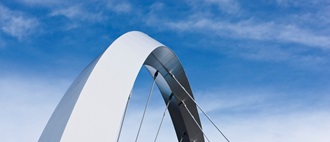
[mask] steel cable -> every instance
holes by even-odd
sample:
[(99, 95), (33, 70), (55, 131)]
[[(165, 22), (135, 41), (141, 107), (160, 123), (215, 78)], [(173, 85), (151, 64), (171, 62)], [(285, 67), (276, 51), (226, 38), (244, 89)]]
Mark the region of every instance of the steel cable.
[(201, 126), (200, 126), (195, 118), (187, 107), (184, 101), (182, 101), (183, 104), (186, 109), (194, 121), (198, 127), (202, 132), (203, 136), (204, 135), (208, 142), (210, 142), (210, 141), (206, 135), (205, 134)]
[(164, 111), (161, 121), (159, 127), (157, 131), (156, 138), (155, 136), (154, 142), (156, 142), (161, 128), (165, 115), (170, 103), (172, 100), (169, 100)]
[(229, 140), (224, 134), (216, 125), (211, 119), (205, 112), (198, 104), (195, 100), (190, 94), (182, 85), (170, 71), (169, 73), (171, 76), (179, 85), (185, 92), (189, 97), (196, 105), (203, 113), (212, 124), (218, 131), (226, 140), (227, 142), (231, 142)]
[(135, 141), (136, 142), (137, 142), (139, 135), (142, 125), (142, 123), (143, 123), (146, 111), (151, 97), (155, 83), (156, 77), (157, 79), (158, 71), (156, 71), (154, 75), (152, 86), (150, 90), (149, 94), (145, 107), (142, 117), (139, 127)]
[(132, 91), (131, 91), (127, 101), (124, 113), (122, 121), (120, 127), (119, 133), (117, 138), (117, 142), (119, 142), (120, 136), (121, 136), (121, 132), (123, 127), (124, 122), (127, 111), (131, 96), (132, 96)]

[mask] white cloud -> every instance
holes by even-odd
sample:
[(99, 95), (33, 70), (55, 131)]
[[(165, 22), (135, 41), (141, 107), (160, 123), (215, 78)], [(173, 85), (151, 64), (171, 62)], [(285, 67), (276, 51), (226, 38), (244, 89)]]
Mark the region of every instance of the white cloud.
[(17, 38), (20, 40), (21, 40), (26, 37), (35, 33), (40, 24), (39, 23), (38, 19), (35, 19), (37, 18), (27, 16), (21, 12), (11, 10), (6, 7), (2, 5), (0, 5), (0, 14), (1, 12), (0, 18), (0, 22), (1, 30), (5, 33)]
[(75, 5), (68, 7), (57, 9), (51, 12), (50, 15), (53, 16), (57, 16), (61, 15), (66, 17), (74, 21), (80, 21), (97, 22), (102, 21), (104, 18), (102, 14), (100, 13), (96, 13), (90, 12), (81, 5), (77, 4), (79, 5)]
[(330, 48), (330, 37), (327, 35), (319, 35), (297, 27), (293, 25), (283, 25), (279, 27), (275, 27), (274, 31), (275, 30), (279, 30), (280, 31), (278, 36), (275, 36), (276, 39), (283, 41), (293, 42), (302, 44), (310, 46), (316, 46), (324, 48)]
[(117, 13), (128, 13), (132, 11), (132, 7), (131, 3), (127, 2), (114, 3), (112, 2), (108, 4), (108, 6), (110, 9), (111, 10), (112, 10)]
[[(194, 1), (187, 1), (190, 7), (191, 13), (188, 17), (183, 17), (180, 19), (174, 19), (165, 15), (161, 15), (157, 12), (148, 13), (146, 21), (147, 25), (157, 28), (159, 30), (167, 29), (181, 34), (194, 33), (206, 35), (209, 40), (203, 44), (210, 44), (210, 40), (214, 40), (214, 46), (210, 46), (208, 49), (235, 56), (242, 57), (246, 59), (266, 61), (283, 61), (306, 67), (315, 66), (322, 64), (329, 64), (327, 55), (319, 54), (311, 54), (311, 51), (322, 51), (330, 49), (330, 38), (328, 25), (329, 21), (329, 7), (325, 6), (321, 6), (318, 10), (314, 11), (310, 9), (306, 11), (299, 13), (285, 15), (281, 17), (274, 16), (271, 20), (265, 20), (250, 14), (249, 12), (241, 13), (230, 18), (214, 12), (211, 4), (233, 5), (237, 5), (237, 9), (244, 11), (243, 7), (239, 7), (239, 2), (232, 0), (205, 0), (207, 4)], [(227, 39), (232, 40), (244, 40), (243, 43), (238, 43), (227, 48), (215, 48), (218, 47), (224, 47), (225, 45), (219, 46), (219, 39)], [(325, 2), (323, 1), (315, 3), (319, 5)], [(203, 42), (203, 38), (198, 42)]]
[(112, 1), (98, 0), (91, 2), (69, 1), (57, 0), (59, 1), (45, 0), (46, 1), (40, 0), (22, 0), (24, 1), (19, 1), (27, 5), (36, 7), (44, 7), (50, 10), (51, 12), (47, 15), (50, 16), (63, 16), (69, 19), (70, 20), (65, 27), (67, 29), (72, 29), (78, 27), (83, 24), (87, 22), (92, 23), (98, 23), (103, 21), (107, 19), (108, 16), (102, 13), (109, 11), (109, 10), (116, 13), (117, 14), (127, 13), (131, 12), (132, 8), (132, 4), (131, 3), (127, 1), (121, 2)]
[[(249, 40), (250, 42), (242, 44), (238, 43), (234, 45), (230, 45), (230, 48), (208, 48), (209, 50), (220, 51), (228, 55), (241, 57), (246, 59), (264, 61), (287, 62), (299, 67), (315, 67), (320, 68), (320, 65), (328, 64), (328, 54), (324, 55), (326, 52), (322, 54), (313, 54), (308, 51), (316, 49), (326, 50), (330, 49), (330, 35), (322, 31), (319, 32), (301, 28), (299, 26), (290, 24), (288, 25), (275, 22), (261, 22), (254, 19), (243, 20), (234, 23), (221, 20), (216, 18), (214, 19), (197, 15), (178, 21), (161, 20), (150, 17), (149, 25), (156, 25), (153, 23), (161, 23), (165, 26), (177, 32), (188, 32), (206, 34), (212, 33), (213, 37), (208, 37), (211, 39), (225, 38)], [(217, 40), (214, 46), (218, 47), (219, 42)], [(283, 48), (283, 44), (291, 45)], [(292, 43), (297, 44), (292, 47)], [(206, 44), (210, 44), (210, 40), (209, 42)], [(272, 42), (268, 44), (264, 43)]]
[(164, 23), (164, 25), (174, 30), (184, 31), (191, 32), (198, 32), (207, 33), (211, 32), (216, 35), (229, 37), (234, 38), (240, 38), (257, 40), (274, 41), (287, 42), (296, 43), (313, 47), (316, 47), (328, 49), (330, 46), (330, 36), (326, 35), (320, 35), (304, 29), (300, 29), (300, 28), (294, 25), (283, 25), (278, 23), (272, 22), (258, 22), (252, 19), (240, 21), (235, 23), (218, 20), (210, 18), (199, 17), (195, 17), (191, 19), (185, 19), (181, 21), (168, 21), (170, 22), (163, 21), (157, 23)]
[(28, 77), (23, 75), (13, 75), (2, 76), (0, 82), (0, 109), (0, 133), (3, 135), (0, 135), (0, 141), (7, 142), (35, 142), (37, 141), (51, 114), (59, 100), (62, 96), (68, 84), (65, 80), (45, 78), (44, 79), (33, 76)]

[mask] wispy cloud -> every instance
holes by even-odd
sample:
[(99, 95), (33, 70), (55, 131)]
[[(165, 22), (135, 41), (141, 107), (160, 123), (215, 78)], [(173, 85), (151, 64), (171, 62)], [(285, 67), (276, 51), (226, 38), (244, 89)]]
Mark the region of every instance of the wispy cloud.
[[(187, 1), (188, 7), (189, 15), (180, 15), (182, 18), (172, 18), (165, 13), (170, 9), (165, 4), (157, 4), (160, 8), (151, 9), (147, 16), (146, 21), (147, 25), (162, 30), (174, 31), (179, 34), (193, 34), (205, 37), (197, 41), (209, 46), (202, 49), (212, 50), (224, 54), (241, 58), (260, 61), (285, 62), (300, 66), (307, 67), (312, 65), (329, 64), (327, 52), (322, 51), (329, 51), (330, 47), (330, 37), (328, 25), (329, 25), (329, 7), (323, 6), (316, 10), (312, 6), (306, 10), (291, 14), (291, 13), (280, 15), (270, 15), (266, 18), (254, 13), (249, 12), (248, 8), (241, 7), (239, 1), (229, 0), (211, 0), (200, 3), (193, 1)], [(214, 6), (219, 4), (225, 5), (228, 4), (233, 6), (240, 12), (235, 14), (224, 14), (221, 10), (217, 10)], [(240, 41), (229, 45), (221, 44), (228, 42), (233, 41)], [(320, 1), (318, 5), (323, 4)]]
[(96, 13), (90, 12), (81, 5), (77, 4), (79, 5), (74, 5), (69, 7), (57, 9), (51, 12), (50, 15), (53, 16), (64, 16), (74, 21), (83, 21), (94, 22), (98, 22), (104, 19), (103, 15), (100, 13)]
[[(202, 11), (195, 8), (196, 3), (191, 5), (191, 15), (178, 20), (176, 19), (170, 19), (165, 16), (167, 15), (156, 15), (160, 13), (150, 13), (147, 23), (151, 26), (162, 24), (164, 26), (172, 30), (180, 32), (192, 32), (206, 34), (212, 33), (212, 35), (216, 35), (223, 37), (237, 39), (245, 39), (261, 41), (276, 41), (282, 43), (294, 43), (306, 46), (326, 49), (330, 49), (330, 35), (326, 32), (322, 32), (322, 30), (314, 30), (313, 27), (303, 27), (303, 24), (299, 23), (295, 23), (292, 19), (297, 19), (297, 16), (287, 16), (282, 18), (278, 17), (274, 17), (274, 20), (266, 21), (254, 16), (246, 14), (244, 17), (251, 17), (249, 18), (239, 18), (242, 20), (233, 20), (236, 16), (232, 18), (222, 18), (218, 15), (207, 10)], [(307, 17), (301, 22), (310, 23), (311, 17), (324, 17), (317, 23), (323, 23), (327, 21), (329, 15), (325, 14), (328, 8), (322, 8), (318, 14), (301, 13)], [(231, 0), (206, 0), (207, 3), (222, 5), (226, 6), (230, 5), (238, 8), (233, 9), (240, 9), (238, 2)], [(210, 5), (200, 4), (200, 7), (204, 7), (204, 9), (212, 9)], [(162, 18), (154, 18), (156, 17), (164, 17)]]
[(128, 13), (132, 11), (133, 7), (131, 3), (126, 1), (121, 2), (117, 2), (109, 1), (108, 4), (107, 3), (109, 9), (119, 14), (124, 13)]
[(230, 22), (208, 18), (200, 17), (194, 17), (191, 19), (187, 19), (180, 21), (175, 21), (163, 22), (165, 26), (166, 26), (174, 30), (193, 32), (209, 33), (210, 32), (220, 36), (225, 36), (233, 38), (238, 38), (260, 40), (286, 42), (296, 43), (313, 47), (325, 48), (326, 49), (330, 48), (330, 36), (326, 35), (320, 35), (307, 30), (302, 29), (294, 25), (283, 25), (278, 23), (272, 22), (259, 22), (253, 19), (246, 20), (233, 23), (234, 22)]
[(38, 19), (27, 15), (19, 11), (15, 11), (8, 8), (0, 4), (0, 14), (1, 12), (0, 19), (1, 31), (9, 35), (17, 38), (20, 40), (33, 34), (36, 33), (37, 30), (40, 25), (39, 21)]
[(88, 2), (66, 1), (61, 0), (54, 2), (55, 1), (25, 0), (21, 2), (30, 6), (47, 8), (50, 12), (49, 11), (48, 17), (63, 16), (69, 20), (69, 24), (65, 25), (67, 29), (71, 29), (79, 27), (84, 24), (89, 23), (93, 24), (103, 22), (107, 20), (111, 15), (104, 13), (112, 13), (120, 15), (121, 14), (126, 14), (131, 12), (134, 6), (130, 2), (126, 1), (119, 2), (113, 1), (107, 1), (103, 0), (95, 1), (94, 3)]

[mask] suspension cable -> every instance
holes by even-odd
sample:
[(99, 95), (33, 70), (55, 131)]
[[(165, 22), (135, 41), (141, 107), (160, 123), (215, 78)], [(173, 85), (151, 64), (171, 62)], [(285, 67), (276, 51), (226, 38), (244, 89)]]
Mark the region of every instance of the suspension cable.
[(165, 110), (164, 110), (160, 124), (155, 138), (154, 141), (155, 142), (156, 142), (161, 128), (165, 115), (171, 101), (172, 101), (171, 97), (172, 99), (173, 94), (171, 94), (169, 98), (169, 101), (167, 103)]
[(224, 134), (216, 125), (211, 119), (205, 112), (198, 104), (195, 100), (190, 94), (184, 87), (177, 79), (174, 74), (173, 74), (170, 72), (169, 71), (170, 76), (174, 79), (185, 92), (196, 105), (203, 113), (207, 118), (213, 125), (218, 131), (226, 140), (227, 142), (231, 142), (229, 140)]
[(182, 101), (182, 103), (192, 118), (198, 127), (201, 131), (203, 135), (204, 135), (208, 142), (210, 142), (210, 141), (206, 135), (203, 131), (202, 127), (200, 126), (195, 118), (187, 107), (184, 101)]
[(142, 125), (142, 123), (143, 123), (146, 111), (151, 97), (155, 83), (158, 73), (158, 71), (156, 71), (154, 75), (153, 80), (152, 86), (150, 90), (149, 94), (145, 107), (142, 117), (139, 127), (135, 141), (136, 142), (137, 142), (139, 135)]
[(126, 117), (125, 118), (127, 111), (128, 107), (130, 100), (130, 99), (132, 95), (132, 89), (128, 98), (124, 112), (123, 118), (121, 123), (119, 133), (117, 138), (117, 142), (119, 142), (119, 141), (121, 134), (121, 133), (125, 119)]
[(178, 142), (182, 142), (184, 138), (185, 134), (186, 135), (185, 131), (181, 136), (180, 141)]
[(181, 137), (180, 142), (182, 142), (184, 137)]

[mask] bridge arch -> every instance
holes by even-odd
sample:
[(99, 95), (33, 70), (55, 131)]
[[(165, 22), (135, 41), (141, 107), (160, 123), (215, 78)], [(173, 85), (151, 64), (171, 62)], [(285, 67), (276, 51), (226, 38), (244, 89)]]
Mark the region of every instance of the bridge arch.
[(125, 33), (117, 39), (100, 56), (87, 66), (72, 84), (63, 97), (48, 122), (38, 142), (87, 142), (96, 141), (116, 142), (117, 138), (127, 103), (130, 94), (137, 76), (142, 66), (146, 67), (153, 77), (157, 74), (159, 74), (155, 81), (163, 97), (166, 104), (171, 100), (168, 107), (178, 140), (183, 140), (183, 142), (204, 142), (204, 138), (203, 133), (199, 127), (201, 125), (196, 105), (192, 99), (192, 92), (187, 78), (183, 68), (177, 56), (167, 47), (145, 34), (137, 31)]

